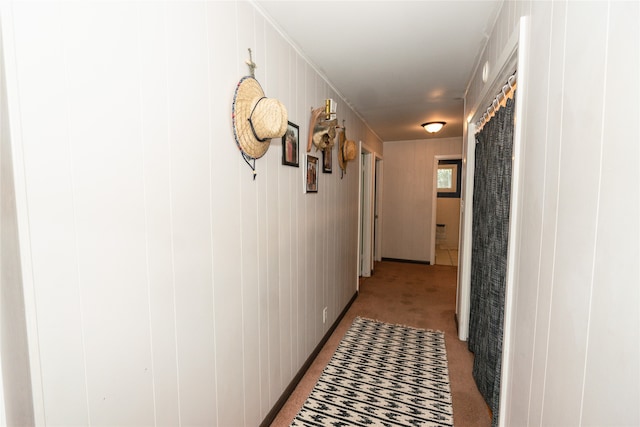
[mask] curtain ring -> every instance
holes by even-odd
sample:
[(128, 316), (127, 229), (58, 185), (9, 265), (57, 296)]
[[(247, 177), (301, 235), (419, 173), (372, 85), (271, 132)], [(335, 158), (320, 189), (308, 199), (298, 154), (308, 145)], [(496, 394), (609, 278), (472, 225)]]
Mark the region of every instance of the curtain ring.
[[(504, 87), (503, 85), (502, 91), (498, 94), (496, 98), (501, 106), (504, 107), (506, 106), (507, 100), (510, 97), (507, 95), (508, 87), (506, 84)], [(500, 99), (500, 95), (502, 95), (502, 100)]]
[(494, 115), (497, 114), (498, 110), (499, 110), (500, 106), (497, 100), (495, 99), (494, 99), (491, 106), (493, 111), (492, 112), (492, 116), (496, 116)]
[(512, 91), (513, 90), (515, 89), (516, 76), (517, 72), (510, 76), (507, 82)]

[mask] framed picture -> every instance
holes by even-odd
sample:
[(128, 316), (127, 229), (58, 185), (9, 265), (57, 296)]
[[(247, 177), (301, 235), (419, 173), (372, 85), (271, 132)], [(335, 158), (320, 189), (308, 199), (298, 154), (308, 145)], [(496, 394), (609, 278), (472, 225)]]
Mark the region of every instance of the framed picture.
[(283, 154), (282, 155), (282, 164), (297, 167), (299, 167), (299, 127), (293, 123), (288, 122), (287, 130), (282, 139)]
[(322, 150), (323, 162), (323, 173), (332, 173), (332, 148), (326, 148)]
[(306, 192), (309, 193), (318, 192), (318, 158), (313, 156), (307, 155), (306, 183)]

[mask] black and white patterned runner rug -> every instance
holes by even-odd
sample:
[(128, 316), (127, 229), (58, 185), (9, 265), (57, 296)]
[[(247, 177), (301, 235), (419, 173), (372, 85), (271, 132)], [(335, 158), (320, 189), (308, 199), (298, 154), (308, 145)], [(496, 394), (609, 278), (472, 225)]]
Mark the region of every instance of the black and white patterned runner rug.
[(379, 322), (358, 317), (353, 322), (302, 408), (293, 421), (291, 426), (444, 426), (453, 426), (452, 401), (449, 382), (444, 333)]

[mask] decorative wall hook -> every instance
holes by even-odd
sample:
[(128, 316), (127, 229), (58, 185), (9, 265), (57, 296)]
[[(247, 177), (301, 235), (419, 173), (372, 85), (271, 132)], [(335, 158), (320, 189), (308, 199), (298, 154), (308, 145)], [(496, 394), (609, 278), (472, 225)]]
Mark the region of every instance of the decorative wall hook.
[(253, 62), (252, 57), (252, 52), (251, 48), (248, 48), (249, 55), (249, 59), (245, 61), (249, 68), (250, 75), (255, 78), (255, 68), (257, 68), (257, 65)]
[(332, 99), (326, 99), (325, 102), (325, 120), (331, 120), (336, 118), (336, 102)]

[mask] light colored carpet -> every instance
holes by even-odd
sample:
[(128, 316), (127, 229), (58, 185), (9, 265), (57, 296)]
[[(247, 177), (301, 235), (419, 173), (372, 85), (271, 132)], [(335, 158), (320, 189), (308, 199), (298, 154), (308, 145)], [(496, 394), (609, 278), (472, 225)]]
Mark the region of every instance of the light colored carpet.
[(487, 427), (491, 425), (491, 417), (487, 406), (479, 392), (472, 377), (472, 368), (473, 356), (467, 349), (467, 343), (458, 340), (455, 322), (455, 300), (457, 268), (452, 266), (428, 265), (391, 262), (380, 262), (375, 264), (374, 276), (361, 281), (360, 294), (346, 314), (284, 406), (271, 425), (275, 427), (289, 426), (309, 395), (347, 330), (357, 316), (424, 329), (442, 330), (445, 335), (451, 392), (453, 401), (454, 426), (459, 427)]

